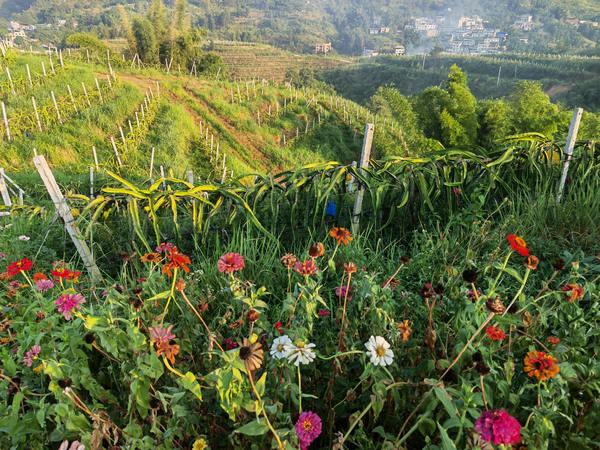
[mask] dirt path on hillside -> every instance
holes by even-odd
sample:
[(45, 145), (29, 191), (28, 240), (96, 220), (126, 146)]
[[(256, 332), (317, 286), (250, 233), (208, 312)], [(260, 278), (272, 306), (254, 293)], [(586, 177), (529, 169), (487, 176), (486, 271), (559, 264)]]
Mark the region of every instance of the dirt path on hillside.
[[(264, 142), (257, 140), (251, 139), (251, 136), (244, 133), (239, 133), (229, 120), (228, 118), (222, 116), (217, 109), (197, 96), (191, 88), (202, 89), (202, 83), (198, 80), (184, 80), (182, 87), (186, 94), (190, 96), (196, 104), (214, 118), (219, 121), (221, 126), (232, 135), (235, 140), (251, 154), (247, 156), (242, 155), (229, 145), (228, 149), (238, 160), (242, 161), (250, 167), (255, 167), (258, 165), (267, 168), (282, 170), (282, 167), (271, 167), (272, 163), (267, 157), (262, 150)], [(132, 84), (143, 92), (151, 88), (155, 89), (157, 80), (161, 84), (165, 77), (157, 76), (151, 77), (138, 75), (133, 73), (119, 73), (120, 81)], [(199, 126), (200, 122), (205, 122), (200, 114), (199, 114), (186, 103), (185, 99), (179, 97), (167, 88), (160, 84), (161, 89), (161, 94), (168, 95), (171, 100), (182, 105), (185, 110), (193, 119), (195, 123)]]
[(552, 97), (561, 94), (568, 92), (572, 89), (573, 85), (564, 85), (556, 84), (558, 85), (554, 85), (544, 92), (549, 96)]

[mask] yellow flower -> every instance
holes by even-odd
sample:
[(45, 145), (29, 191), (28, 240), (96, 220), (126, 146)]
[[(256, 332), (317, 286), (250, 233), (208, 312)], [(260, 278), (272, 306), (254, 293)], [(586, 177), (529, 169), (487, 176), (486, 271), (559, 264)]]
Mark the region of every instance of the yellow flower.
[(200, 438), (195, 441), (193, 445), (192, 450), (203, 450), (208, 448), (208, 445), (205, 439), (204, 438)]
[(252, 344), (256, 343), (258, 339), (258, 335), (255, 333), (253, 333), (250, 339), (250, 343), (252, 343)]
[(75, 208), (71, 210), (71, 213), (73, 217), (77, 217), (80, 213), (81, 212), (77, 209)]

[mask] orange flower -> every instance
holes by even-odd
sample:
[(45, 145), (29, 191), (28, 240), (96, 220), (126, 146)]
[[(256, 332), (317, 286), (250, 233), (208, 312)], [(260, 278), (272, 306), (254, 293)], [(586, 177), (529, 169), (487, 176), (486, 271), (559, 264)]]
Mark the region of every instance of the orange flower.
[(530, 251), (527, 247), (526, 243), (522, 237), (513, 235), (509, 235), (507, 238), (513, 250), (516, 250), (520, 255), (524, 256), (528, 256)]
[(173, 249), (167, 252), (167, 256), (168, 262), (164, 265), (162, 269), (162, 273), (166, 273), (170, 278), (172, 275), (171, 271), (178, 268), (182, 268), (185, 273), (189, 273), (189, 267), (185, 264), (191, 264), (190, 258), (183, 254), (178, 251), (177, 247), (174, 247)]
[(547, 342), (551, 344), (554, 348), (560, 341), (560, 340), (558, 337), (554, 336), (551, 336), (547, 338)]
[(161, 257), (159, 253), (158, 253), (152, 252), (154, 253), (148, 253), (142, 256), (140, 259), (141, 262), (146, 262), (155, 263), (161, 260), (162, 257)]
[(528, 375), (530, 377), (536, 377), (538, 380), (543, 381), (549, 379), (554, 378), (559, 371), (559, 367), (556, 363), (556, 358), (543, 352), (537, 351), (532, 352), (528, 352), (527, 356), (524, 361), (524, 370)]
[(399, 329), (400, 334), (400, 338), (401, 342), (407, 342), (409, 339), (412, 333), (412, 328), (413, 322), (408, 320), (404, 320), (406, 321), (400, 322), (397, 326), (398, 331)]
[(46, 275), (42, 273), (35, 273), (33, 277), (33, 281), (36, 282), (43, 279), (47, 279)]
[(309, 248), (309, 256), (312, 258), (316, 258), (324, 255), (325, 254), (325, 250), (324, 245), (320, 242), (317, 243)]
[(340, 227), (341, 228), (335, 227), (330, 231), (329, 236), (332, 237), (337, 240), (337, 245), (344, 244), (348, 244), (353, 238), (350, 232), (344, 228)]
[(172, 364), (176, 363), (175, 362), (175, 357), (179, 352), (180, 346), (176, 344), (171, 344), (168, 342), (157, 342), (155, 349), (157, 355), (159, 356), (163, 353)]
[(584, 293), (583, 288), (580, 286), (573, 284), (566, 284), (561, 290), (561, 291), (570, 292), (569, 302), (572, 303), (576, 300), (582, 297), (583, 297)]

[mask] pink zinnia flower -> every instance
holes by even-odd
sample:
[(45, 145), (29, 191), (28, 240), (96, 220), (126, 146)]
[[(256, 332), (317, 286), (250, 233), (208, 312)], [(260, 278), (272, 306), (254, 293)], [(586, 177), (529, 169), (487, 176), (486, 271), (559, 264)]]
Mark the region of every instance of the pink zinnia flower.
[(86, 302), (83, 296), (79, 293), (75, 294), (65, 294), (58, 298), (54, 305), (57, 306), (60, 313), (62, 313), (66, 320), (70, 320), (72, 312), (76, 309), (80, 309), (80, 305)]
[(520, 442), (520, 425), (518, 421), (503, 410), (491, 410), (483, 412), (476, 421), (474, 426), (476, 431), (480, 434), (483, 440), (497, 444), (502, 444), (509, 445)]
[(300, 446), (302, 450), (305, 450), (321, 433), (322, 422), (319, 416), (311, 411), (308, 411), (301, 414), (295, 425), (296, 432), (300, 442)]
[(335, 292), (336, 296), (341, 298), (345, 298), (347, 290), (348, 290), (348, 300), (351, 300), (353, 291), (353, 287), (351, 286), (349, 290), (347, 289), (347, 285), (342, 285), (344, 286), (339, 286), (335, 288)]
[(456, 197), (459, 197), (461, 194), (461, 190), (458, 188), (454, 188), (453, 191)]
[(161, 326), (151, 327), (150, 326), (149, 331), (152, 336), (149, 342), (155, 342), (159, 344), (164, 343), (168, 343), (172, 338), (173, 340), (176, 336), (171, 333), (171, 328), (172, 330), (173, 325), (169, 325), (167, 329), (162, 328)]
[(218, 261), (218, 271), (228, 274), (244, 269), (245, 265), (243, 256), (238, 253), (230, 252), (222, 256)]
[(325, 317), (330, 316), (330, 311), (326, 310), (321, 310), (318, 312), (318, 316), (321, 317)]
[(39, 291), (46, 291), (54, 287), (54, 282), (51, 280), (45, 279), (41, 279), (36, 282), (36, 286)]
[(34, 345), (30, 350), (25, 353), (23, 360), (23, 362), (27, 364), (27, 367), (31, 367), (32, 364), (34, 359), (36, 359), (41, 350), (41, 347), (37, 345)]
[(310, 259), (303, 262), (296, 262), (294, 267), (295, 271), (304, 276), (314, 275), (319, 271), (315, 263), (312, 259)]
[(155, 250), (156, 252), (160, 253), (164, 253), (173, 249), (174, 247), (174, 245), (170, 243), (162, 243), (156, 247)]
[(226, 337), (225, 343), (227, 350), (231, 350), (237, 348), (239, 344), (230, 337), (228, 337), (227, 339)]

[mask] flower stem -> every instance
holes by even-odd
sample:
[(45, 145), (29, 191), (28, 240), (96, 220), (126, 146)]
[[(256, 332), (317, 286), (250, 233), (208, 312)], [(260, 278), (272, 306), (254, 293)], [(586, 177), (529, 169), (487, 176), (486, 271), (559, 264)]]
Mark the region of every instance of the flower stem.
[(196, 309), (191, 303), (187, 297), (184, 291), (182, 291), (184, 290), (180, 291), (184, 299), (188, 305), (193, 311), (199, 319), (207, 331), (209, 335), (210, 339), (211, 337), (221, 351), (225, 351), (224, 350), (217, 340), (214, 337), (206, 323), (202, 317)]
[(558, 273), (559, 272), (555, 270), (551, 277), (542, 289), (536, 296), (533, 301), (537, 300), (548, 287), (550, 284), (554, 279)]
[(283, 445), (278, 434), (273, 427), (266, 413), (262, 399), (255, 386), (252, 375), (252, 371), (247, 370), (247, 372), (253, 391), (261, 405), (261, 410), (269, 428), (275, 437), (277, 441), (280, 450), (284, 449)]
[(320, 358), (324, 360), (328, 360), (343, 356), (351, 354), (356, 354), (363, 353), (362, 351), (358, 350), (353, 350), (351, 351), (339, 353), (336, 354), (328, 357), (325, 357), (317, 355)]
[(347, 303), (347, 299), (349, 291), (350, 284), (351, 278), (352, 273), (348, 273), (348, 278), (345, 295), (344, 298), (343, 310), (342, 319), (339, 336), (338, 345), (338, 351), (341, 351), (342, 346), (343, 334), (344, 327), (345, 321), (345, 316)]
[(302, 412), (302, 395), (301, 380), (301, 376), (300, 365), (297, 366), (298, 375), (298, 379), (299, 399), (299, 414), (303, 413)]
[(382, 287), (383, 288), (387, 287), (388, 285), (395, 277), (404, 266), (406, 264), (402, 263), (401, 264), (394, 273), (391, 277), (389, 277)]
[(486, 411), (488, 410), (488, 407), (485, 395), (484, 383), (484, 379), (483, 375), (480, 375), (480, 383), (483, 400)]

